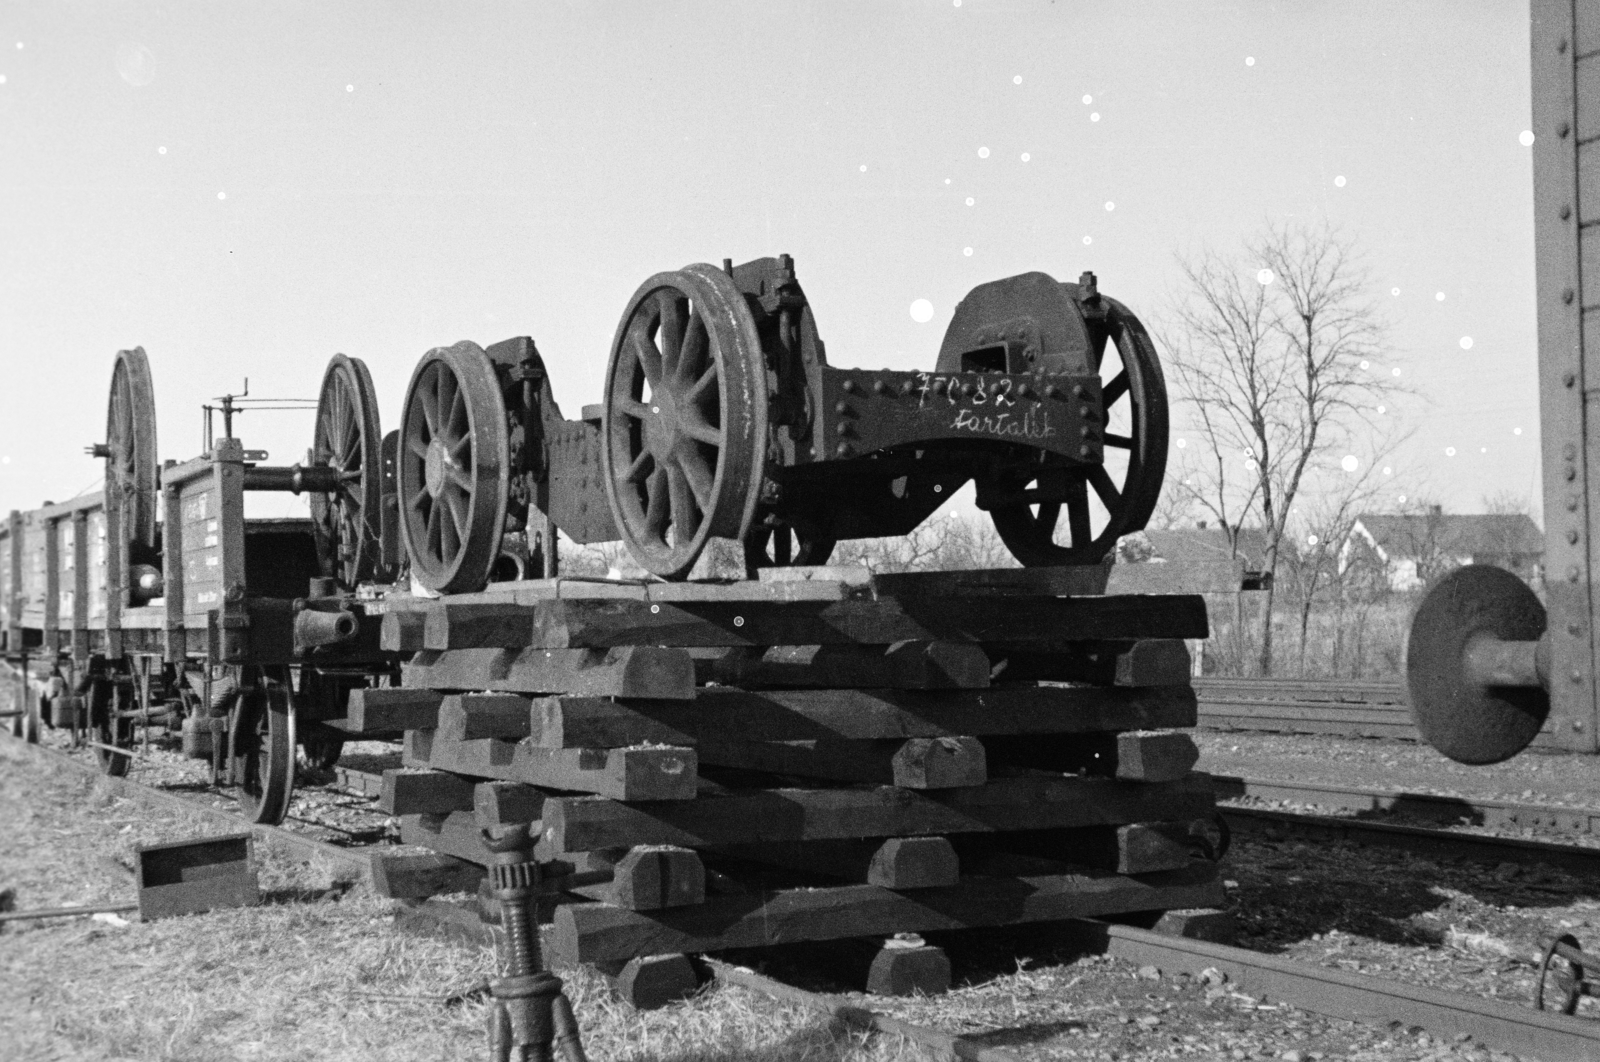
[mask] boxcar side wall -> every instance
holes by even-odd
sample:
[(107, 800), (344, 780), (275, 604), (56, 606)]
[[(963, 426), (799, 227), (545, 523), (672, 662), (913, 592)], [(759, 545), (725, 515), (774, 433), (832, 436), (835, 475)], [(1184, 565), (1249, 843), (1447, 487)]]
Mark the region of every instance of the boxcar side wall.
[(1556, 742), (1574, 750), (1596, 752), (1600, 717), (1596, 688), (1598, 603), (1593, 574), (1600, 569), (1600, 550), (1594, 545), (1594, 528), (1600, 525), (1600, 348), (1600, 5), (1584, 0), (1532, 0), (1531, 57), (1534, 147), (1533, 151), (1541, 432), (1546, 532), (1545, 563), (1551, 643), (1551, 724)]

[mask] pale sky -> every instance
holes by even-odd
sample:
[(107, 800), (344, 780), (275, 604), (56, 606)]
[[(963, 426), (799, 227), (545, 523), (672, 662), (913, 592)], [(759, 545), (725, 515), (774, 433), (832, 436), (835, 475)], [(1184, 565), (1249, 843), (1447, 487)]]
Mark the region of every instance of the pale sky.
[[(1270, 221), (1329, 219), (1363, 247), (1396, 350), (1375, 372), (1399, 367), (1421, 396), (1407, 411), (1418, 431), (1396, 462), (1395, 495), (1423, 487), (1460, 512), (1497, 490), (1535, 496), (1538, 452), (1531, 190), (1527, 4), (1508, 0), (1095, 3), (976, 0), (809, 3), (12, 3), (0, 5), (0, 510), (31, 507), (98, 484), (99, 466), (81, 448), (102, 438), (111, 362), (117, 348), (143, 344), (152, 360), (162, 458), (188, 459), (200, 452), (200, 401), (250, 383), (252, 394), (312, 397), (331, 353), (365, 358), (392, 428), (414, 363), (432, 345), (533, 335), (567, 416), (598, 399), (610, 337), (630, 294), (649, 275), (693, 262), (792, 253), (835, 365), (930, 369), (954, 304), (975, 284), (1035, 268), (1072, 280), (1084, 269), (1155, 328), (1175, 283), (1174, 252), (1210, 243), (1225, 247)], [(239, 423), (243, 440), (290, 464), (311, 443), (308, 413), (257, 413)], [(933, 319), (914, 321), (910, 305), (925, 298)]]

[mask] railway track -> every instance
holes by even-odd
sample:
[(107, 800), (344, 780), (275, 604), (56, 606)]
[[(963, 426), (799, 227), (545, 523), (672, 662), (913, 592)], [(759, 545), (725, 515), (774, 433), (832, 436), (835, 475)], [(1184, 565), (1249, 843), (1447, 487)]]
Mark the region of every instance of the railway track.
[[(1389, 739), (1416, 742), (1423, 740), (1412, 719), (1404, 683), (1344, 680), (1204, 678), (1193, 681), (1198, 701), (1198, 725), (1208, 729)], [(1533, 747), (1556, 748), (1547, 726), (1533, 741)]]
[[(1197, 976), (1210, 967), (1227, 975), (1232, 990), (1319, 1015), (1380, 1025), (1395, 1022), (1420, 1027), (1445, 1039), (1465, 1033), (1484, 1046), (1553, 1062), (1600, 1057), (1600, 1024), (1475, 996), (1410, 985), (1207, 942), (1165, 936), (1128, 926), (1085, 920), (1068, 925), (1068, 936), (1084, 950)], [(1600, 849), (1230, 805), (1223, 810), (1237, 830), (1271, 825), (1434, 854), (1452, 854), (1495, 862), (1541, 862), (1587, 872), (1600, 871)], [(1441, 818), (1465, 808), (1485, 821), (1547, 821), (1551, 809), (1525, 808), (1499, 802), (1473, 803), (1399, 793), (1218, 777), (1219, 796), (1321, 803), (1357, 810), (1432, 809)], [(1019, 1054), (966, 1041), (962, 1037), (884, 1017), (840, 997), (811, 993), (719, 962), (714, 966), (718, 979), (831, 1013), (847, 1023), (907, 1037), (958, 1058), (1013, 1062)], [(247, 824), (239, 810), (217, 807), (192, 791), (148, 785), (134, 778), (105, 778), (94, 766), (57, 749), (6, 738), (6, 747), (49, 766), (103, 779), (117, 794), (210, 817), (231, 830)], [(332, 843), (309, 835), (293, 815), (286, 826), (249, 825), (255, 831), (309, 857), (334, 861), (365, 877), (372, 851), (386, 847), (383, 842)], [(381, 775), (349, 766), (336, 768), (328, 788), (365, 798), (377, 795)]]

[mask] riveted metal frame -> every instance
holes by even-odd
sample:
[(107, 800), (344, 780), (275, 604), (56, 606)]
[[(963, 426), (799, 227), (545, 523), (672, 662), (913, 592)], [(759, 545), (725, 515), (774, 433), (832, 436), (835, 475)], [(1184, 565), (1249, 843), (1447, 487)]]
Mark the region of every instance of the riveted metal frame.
[[(1531, 0), (1531, 53), (1538, 338), (1546, 532), (1545, 564), (1551, 645), (1550, 688), (1554, 736), (1562, 747), (1592, 752), (1597, 750), (1595, 603), (1591, 574), (1600, 563), (1590, 530), (1600, 518), (1600, 492), (1590, 484), (1590, 468), (1600, 469), (1600, 436), (1588, 429), (1592, 415), (1600, 415), (1600, 329), (1594, 329), (1596, 365), (1585, 365), (1584, 312), (1592, 307), (1600, 323), (1600, 223), (1600, 194), (1581, 199), (1580, 138), (1600, 136), (1600, 91), (1584, 90), (1590, 106), (1580, 108), (1574, 0)], [(1595, 128), (1580, 128), (1580, 113)]]

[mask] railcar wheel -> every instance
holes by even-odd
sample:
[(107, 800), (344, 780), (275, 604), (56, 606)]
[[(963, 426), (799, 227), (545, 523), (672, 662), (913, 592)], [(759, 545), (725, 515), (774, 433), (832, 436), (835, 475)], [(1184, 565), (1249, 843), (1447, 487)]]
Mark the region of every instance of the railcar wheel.
[(159, 473), (156, 438), (156, 413), (149, 363), (143, 348), (119, 351), (114, 366), (107, 413), (104, 490), (109, 531), (114, 544), (127, 544), (130, 563), (146, 562), (155, 556)]
[(323, 576), (337, 578), (347, 589), (373, 577), (379, 569), (383, 481), (381, 448), (382, 438), (377, 400), (369, 372), (363, 361), (336, 353), (328, 365), (319, 393), (311, 465), (336, 468), (341, 474), (341, 489), (335, 493), (312, 492), (309, 501), (316, 547)]
[(414, 577), (428, 589), (442, 594), (480, 590), (488, 581), (504, 530), (509, 486), (507, 420), (503, 398), (493, 365), (483, 349), (467, 341), (451, 347), (433, 349), (419, 362), (407, 391), (401, 422), (397, 478), (401, 504), (401, 527)]
[(1540, 732), (1551, 708), (1550, 694), (1542, 687), (1479, 686), (1463, 665), (1471, 641), (1483, 635), (1504, 642), (1536, 642), (1546, 630), (1547, 614), (1537, 595), (1518, 577), (1502, 568), (1486, 565), (1468, 565), (1449, 572), (1432, 585), (1413, 616), (1407, 642), (1407, 678), (1411, 716), (1423, 739), (1438, 751), (1459, 763), (1482, 765), (1503, 762), (1524, 749)]
[(1024, 566), (1079, 565), (1099, 563), (1124, 535), (1144, 529), (1159, 497), (1166, 462), (1169, 431), (1167, 392), (1154, 343), (1138, 319), (1119, 302), (1102, 296), (1107, 306), (1106, 327), (1118, 358), (1099, 357), (1105, 418), (1105, 464), (1086, 467), (1042, 465), (1035, 474), (1016, 476), (997, 493), (1022, 497), (1020, 502), (995, 506), (990, 516), (1004, 544)]
[[(1543, 953), (1535, 988), (1534, 1003), (1537, 1010), (1555, 1010), (1567, 1015), (1575, 1014), (1581, 995), (1585, 995), (1584, 967), (1557, 953), (1563, 945), (1575, 952), (1581, 953), (1581, 946), (1572, 934), (1562, 934), (1550, 940)], [(1547, 989), (1554, 993), (1554, 998), (1547, 1007)]]
[(754, 579), (759, 569), (769, 567), (825, 565), (837, 543), (833, 538), (821, 537), (791, 526), (757, 526), (742, 540), (747, 576)]
[(25, 692), (25, 675), (20, 671), (13, 671), (0, 660), (0, 673), (8, 676), (7, 686), (9, 687), (4, 705), (7, 711), (17, 713), (8, 715), (7, 729), (11, 737), (18, 738), (23, 737), (25, 726), (24, 716)]
[(647, 570), (666, 579), (685, 578), (712, 536), (744, 539), (757, 502), (766, 459), (768, 398), (765, 362), (753, 314), (730, 277), (712, 265), (696, 264), (677, 272), (656, 274), (644, 283), (629, 302), (616, 333), (608, 363), (602, 429), (602, 462), (608, 499), (616, 524), (633, 557)]
[(246, 816), (254, 823), (278, 825), (287, 817), (294, 786), (296, 758), (296, 725), (293, 695), (286, 679), (267, 678), (256, 688), (245, 691), (235, 710), (229, 745), (232, 758), (231, 780), (238, 788), (238, 801)]
[[(95, 678), (91, 688), (89, 704), (90, 727), (95, 743), (95, 755), (102, 772), (111, 777), (124, 777), (133, 763), (131, 752), (134, 742), (134, 722), (121, 714), (136, 708), (137, 694), (132, 679)], [(112, 749), (126, 749), (128, 753), (118, 753)]]

